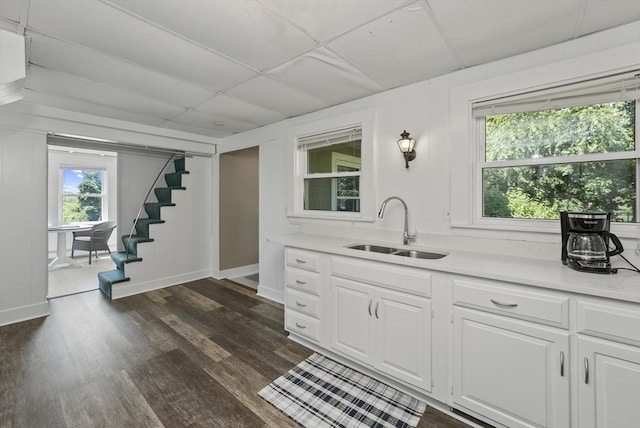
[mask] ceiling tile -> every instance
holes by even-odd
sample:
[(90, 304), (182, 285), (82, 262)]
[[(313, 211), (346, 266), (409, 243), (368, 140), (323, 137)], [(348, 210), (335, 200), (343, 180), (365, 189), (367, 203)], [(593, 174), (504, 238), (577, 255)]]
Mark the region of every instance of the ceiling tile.
[(233, 132), (214, 129), (201, 128), (194, 125), (187, 125), (171, 121), (167, 121), (162, 123), (159, 127), (179, 131), (186, 132), (203, 135), (216, 138), (222, 138), (233, 134)]
[(255, 75), (252, 71), (206, 49), (202, 48), (103, 3), (93, 0), (71, 0), (67, 1), (32, 1), (29, 16), (29, 26), (39, 31), (89, 47), (157, 71), (162, 74), (179, 78), (207, 88), (212, 91), (224, 90)]
[(499, 0), (479, 2), (475, 0), (428, 0), (443, 36), (450, 48), (454, 51), (457, 58), (466, 66), (476, 65), (530, 51), (571, 39), (579, 16), (580, 0), (544, 1), (543, 6), (539, 0)]
[(263, 70), (279, 64), (301, 53), (308, 51), (316, 45), (315, 41), (291, 24), (256, 1), (214, 1), (190, 0), (151, 2), (123, 0), (112, 0), (111, 2), (159, 25), (251, 66), (257, 70)]
[(57, 94), (25, 89), (25, 94), (23, 101), (35, 104), (47, 106), (70, 111), (102, 117), (155, 126), (162, 122), (161, 119), (134, 113), (120, 109), (97, 104), (90, 102)]
[(273, 110), (268, 109), (258, 106), (224, 95), (219, 95), (198, 106), (195, 110), (203, 113), (212, 115), (213, 118), (221, 122), (225, 122), (227, 118), (247, 123), (251, 123), (258, 126), (286, 119), (286, 116)]
[(423, 8), (419, 5), (412, 5), (370, 23), (331, 42), (329, 46), (369, 76), (387, 88), (391, 88), (416, 82), (440, 74), (457, 69), (458, 65), (432, 24)]
[(124, 111), (165, 119), (170, 118), (185, 111), (183, 108), (138, 96), (122, 89), (100, 84), (73, 76), (62, 72), (31, 65), (25, 83), (25, 88), (50, 93), (61, 95), (96, 104), (120, 109)]
[(98, 51), (34, 33), (32, 37), (32, 47), (30, 57), (30, 62), (42, 67), (61, 71), (111, 86), (121, 88), (136, 94), (167, 103), (187, 107), (198, 105), (213, 96), (213, 92), (186, 82), (176, 79), (119, 59), (103, 54)]
[(291, 117), (314, 111), (330, 105), (298, 90), (277, 82), (267, 77), (259, 76), (244, 83), (226, 92), (226, 95), (242, 100), (249, 103), (273, 110), (286, 116)]
[(237, 133), (249, 130), (256, 127), (254, 124), (228, 119), (222, 122), (212, 119), (211, 115), (197, 111), (191, 110), (171, 119), (171, 122), (187, 125), (190, 125), (205, 129), (215, 130), (221, 132)]
[(295, 22), (317, 40), (324, 42), (355, 28), (375, 18), (399, 8), (416, 0), (393, 1), (385, 0), (335, 0), (313, 1), (269, 0), (263, 0), (263, 3), (270, 5)]
[(23, 0), (0, 0), (0, 19), (11, 21), (16, 23), (20, 22), (21, 15), (25, 9)]
[(583, 21), (576, 36), (584, 35), (603, 30), (615, 26), (640, 20), (640, 0), (609, 0), (605, 1), (599, 0), (588, 0)]
[(385, 89), (363, 74), (356, 68), (325, 48), (319, 48), (311, 52), (301, 56), (271, 71), (267, 74), (288, 85), (302, 89), (315, 97), (324, 101), (330, 105), (341, 103), (350, 100), (364, 97)]

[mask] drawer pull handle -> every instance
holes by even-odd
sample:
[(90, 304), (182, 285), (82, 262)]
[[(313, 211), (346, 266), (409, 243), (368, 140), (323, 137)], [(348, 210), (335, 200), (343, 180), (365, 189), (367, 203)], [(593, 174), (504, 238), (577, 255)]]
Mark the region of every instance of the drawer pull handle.
[(297, 322), (295, 324), (297, 328), (304, 329), (307, 327), (303, 325), (302, 325)]
[(372, 302), (370, 299), (369, 303), (368, 308), (369, 315), (371, 316), (373, 315), (371, 309)]
[(585, 375), (584, 379), (584, 383), (587, 384), (589, 383), (589, 366), (588, 359), (586, 356), (584, 359)]
[(379, 319), (378, 312), (379, 302), (376, 303), (375, 311), (375, 315), (376, 319)]
[(301, 260), (303, 259), (296, 258), (296, 262), (298, 263), (305, 264), (308, 262), (305, 260)]
[(308, 305), (306, 304), (301, 303), (298, 301), (296, 301), (296, 304), (301, 307), (305, 307)]
[(560, 376), (563, 377), (564, 377), (564, 352), (560, 352)]
[(516, 303), (504, 303), (497, 301), (493, 299), (490, 299), (491, 302), (496, 305), (501, 307), (510, 308), (514, 308), (518, 306), (518, 304)]
[(295, 280), (296, 284), (298, 284), (303, 285), (307, 283), (306, 281), (302, 281), (297, 279)]

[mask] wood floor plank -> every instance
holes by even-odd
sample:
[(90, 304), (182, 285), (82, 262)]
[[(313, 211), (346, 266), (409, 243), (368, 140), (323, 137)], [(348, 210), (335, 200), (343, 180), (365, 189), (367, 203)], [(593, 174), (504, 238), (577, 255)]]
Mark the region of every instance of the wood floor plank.
[(207, 297), (182, 285), (172, 287), (173, 294), (187, 303), (201, 310), (205, 311), (214, 310), (223, 306), (214, 300)]
[(161, 316), (161, 320), (164, 322), (211, 359), (212, 361), (217, 362), (232, 355), (229, 352), (214, 342), (197, 330), (174, 315)]

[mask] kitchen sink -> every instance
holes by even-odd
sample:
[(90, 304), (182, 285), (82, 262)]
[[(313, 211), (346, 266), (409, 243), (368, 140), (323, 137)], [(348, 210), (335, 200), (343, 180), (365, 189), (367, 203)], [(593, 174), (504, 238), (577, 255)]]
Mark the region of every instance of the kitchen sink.
[(426, 251), (407, 249), (399, 249), (392, 247), (378, 245), (362, 244), (356, 244), (345, 247), (346, 248), (363, 251), (379, 253), (421, 259), (439, 259), (445, 257), (447, 254)]
[(395, 248), (391, 247), (374, 245), (364, 244), (359, 244), (355, 245), (349, 246), (347, 248), (359, 250), (364, 251), (380, 253), (391, 254), (399, 250)]
[(438, 259), (442, 258), (446, 256), (446, 254), (437, 253), (424, 251), (414, 250), (400, 250), (393, 253), (395, 255), (423, 259)]

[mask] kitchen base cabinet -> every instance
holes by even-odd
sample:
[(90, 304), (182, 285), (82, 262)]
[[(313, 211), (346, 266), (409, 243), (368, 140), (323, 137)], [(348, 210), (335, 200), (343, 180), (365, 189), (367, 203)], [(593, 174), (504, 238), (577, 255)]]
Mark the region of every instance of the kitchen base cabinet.
[(581, 428), (596, 427), (636, 428), (640, 426), (640, 349), (635, 347), (607, 341), (580, 337), (578, 341), (579, 393), (579, 415)]
[(569, 370), (569, 333), (527, 322), (465, 308), (454, 307), (453, 315), (453, 402), (458, 405), (510, 427), (568, 427), (570, 423)]
[(431, 299), (424, 298), (340, 278), (332, 278), (332, 284), (334, 301), (332, 320), (332, 346), (334, 350), (355, 358), (395, 378), (427, 391), (431, 391)]

